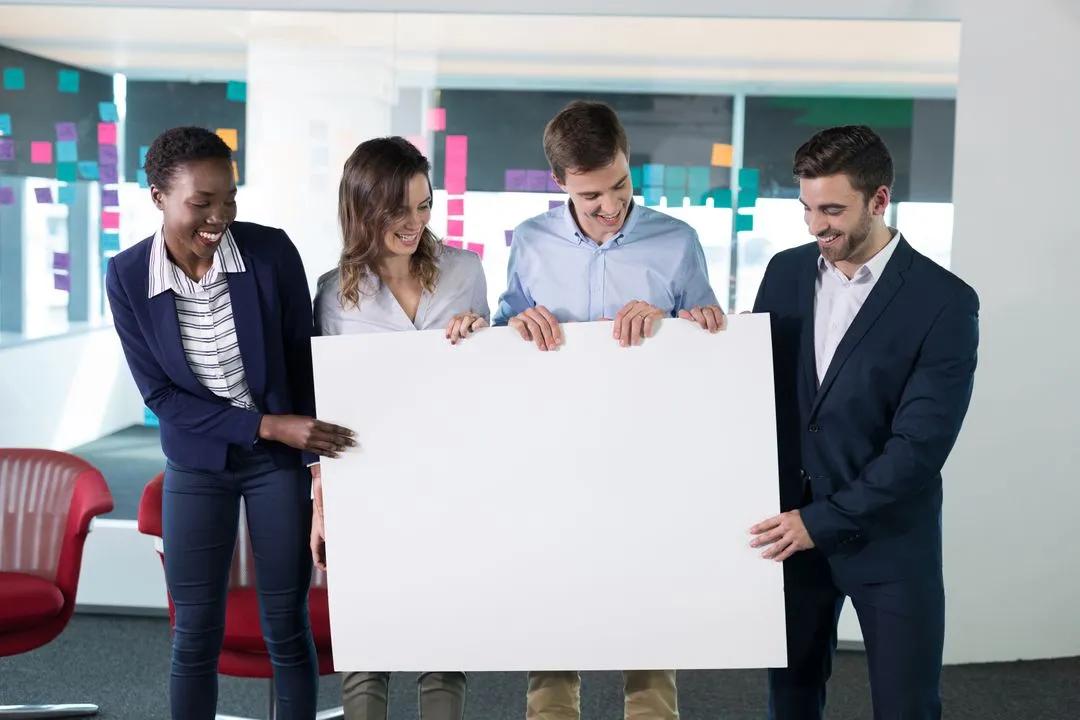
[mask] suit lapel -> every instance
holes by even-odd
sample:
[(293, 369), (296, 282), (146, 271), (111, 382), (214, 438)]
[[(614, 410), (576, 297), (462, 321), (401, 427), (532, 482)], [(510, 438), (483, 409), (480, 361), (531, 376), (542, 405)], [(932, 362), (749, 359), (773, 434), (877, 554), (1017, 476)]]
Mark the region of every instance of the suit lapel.
[(188, 364), (182, 341), (174, 295), (171, 290), (166, 290), (149, 299), (150, 313), (154, 321), (153, 325), (161, 356), (170, 365), (169, 373), (173, 378), (184, 377), (189, 386), (202, 387)]
[(246, 271), (227, 273), (234, 324), (247, 382), (253, 396), (258, 399), (264, 395), (266, 372), (262, 320), (255, 276), (255, 268), (252, 259), (242, 252)]
[(912, 258), (912, 250), (905, 240), (901, 237), (892, 257), (884, 269), (880, 278), (862, 306), (838, 346), (831, 360), (816, 396), (811, 411), (811, 417), (816, 413), (822, 401), (848, 358), (894, 297), (903, 284), (902, 271), (909, 266)]
[(801, 340), (800, 349), (800, 363), (803, 375), (802, 386), (806, 392), (806, 407), (811, 403), (817, 391), (816, 359), (815, 342), (815, 299), (817, 268), (817, 256), (814, 256), (812, 261), (802, 268), (798, 280), (799, 301), (802, 312), (803, 324), (800, 336)]

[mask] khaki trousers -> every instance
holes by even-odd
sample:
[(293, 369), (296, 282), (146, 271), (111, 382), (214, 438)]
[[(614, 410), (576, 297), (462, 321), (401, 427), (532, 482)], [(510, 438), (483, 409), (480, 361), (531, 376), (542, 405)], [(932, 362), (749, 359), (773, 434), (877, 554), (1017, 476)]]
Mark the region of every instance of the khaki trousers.
[[(462, 720), (464, 712), (466, 684), (465, 674), (458, 672), (425, 672), (418, 677), (418, 695), (419, 717), (423, 720)], [(387, 716), (389, 672), (352, 672), (345, 674), (342, 684), (342, 692), (345, 720), (386, 720)]]
[[(637, 670), (624, 672), (624, 710), (625, 720), (679, 720), (677, 701), (676, 674), (674, 670)], [(580, 675), (576, 671), (563, 672), (529, 672), (528, 680), (526, 720), (580, 720)]]

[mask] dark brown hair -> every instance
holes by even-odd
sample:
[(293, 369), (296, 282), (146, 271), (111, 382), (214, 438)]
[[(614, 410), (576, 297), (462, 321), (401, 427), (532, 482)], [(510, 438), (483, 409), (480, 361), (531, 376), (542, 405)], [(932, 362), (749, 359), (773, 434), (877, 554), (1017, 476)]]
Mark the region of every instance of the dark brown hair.
[(613, 108), (603, 103), (578, 100), (570, 103), (548, 122), (545, 128), (543, 140), (544, 151), (554, 176), (561, 182), (565, 182), (565, 171), (590, 171), (609, 165), (620, 150), (629, 158), (628, 138)]
[(183, 165), (208, 159), (219, 159), (229, 162), (232, 158), (232, 152), (228, 146), (219, 136), (205, 128), (189, 126), (168, 129), (157, 136), (150, 145), (146, 155), (144, 166), (148, 183), (167, 193), (176, 174)]
[[(339, 218), (343, 239), (343, 248), (339, 265), (342, 304), (346, 307), (359, 305), (362, 281), (371, 279), (381, 283), (377, 270), (378, 260), (382, 252), (385, 233), (400, 217), (406, 199), (408, 182), (417, 174), (430, 174), (430, 163), (413, 145), (403, 138), (395, 136), (364, 141), (356, 148), (345, 163), (339, 189)], [(436, 257), (439, 250), (439, 241), (431, 230), (425, 226), (416, 250), (411, 257), (410, 270), (426, 290), (433, 292), (438, 275)]]
[(835, 127), (820, 131), (798, 149), (794, 157), (793, 173), (796, 179), (808, 179), (845, 173), (854, 188), (862, 193), (868, 201), (880, 186), (892, 187), (894, 175), (892, 158), (884, 142), (871, 128), (861, 125)]

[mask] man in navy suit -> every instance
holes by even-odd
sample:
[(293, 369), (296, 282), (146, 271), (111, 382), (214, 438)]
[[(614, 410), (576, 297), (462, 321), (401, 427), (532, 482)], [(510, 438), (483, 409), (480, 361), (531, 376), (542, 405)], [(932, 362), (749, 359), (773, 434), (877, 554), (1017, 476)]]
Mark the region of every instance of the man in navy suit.
[(958, 435), (972, 392), (978, 337), (978, 298), (972, 288), (913, 249), (899, 232), (883, 222), (893, 182), (893, 164), (886, 146), (869, 127), (849, 126), (822, 130), (796, 151), (794, 164), (805, 220), (816, 242), (779, 253), (768, 265), (753, 311), (771, 313), (772, 324), (782, 513), (752, 527), (753, 544), (768, 560), (784, 562), (789, 666), (769, 673), (769, 716), (778, 720), (822, 718), (836, 638), (836, 626), (845, 596), (851, 597), (864, 637), (875, 718), (939, 718), (944, 616), (941, 537), (942, 467)]

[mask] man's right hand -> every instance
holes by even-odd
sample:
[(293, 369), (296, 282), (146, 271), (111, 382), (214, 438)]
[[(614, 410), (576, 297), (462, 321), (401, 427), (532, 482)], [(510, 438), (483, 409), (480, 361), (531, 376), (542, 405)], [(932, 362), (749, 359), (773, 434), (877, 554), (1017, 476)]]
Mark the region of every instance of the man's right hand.
[(356, 445), (353, 432), (346, 428), (321, 421), (315, 418), (297, 415), (264, 415), (259, 426), (259, 438), (265, 440), (279, 442), (294, 448), (334, 458), (338, 457), (340, 452)]
[(508, 326), (516, 330), (525, 341), (533, 341), (541, 351), (553, 350), (563, 343), (562, 331), (558, 321), (552, 313), (544, 307), (539, 305), (528, 309), (510, 319)]

